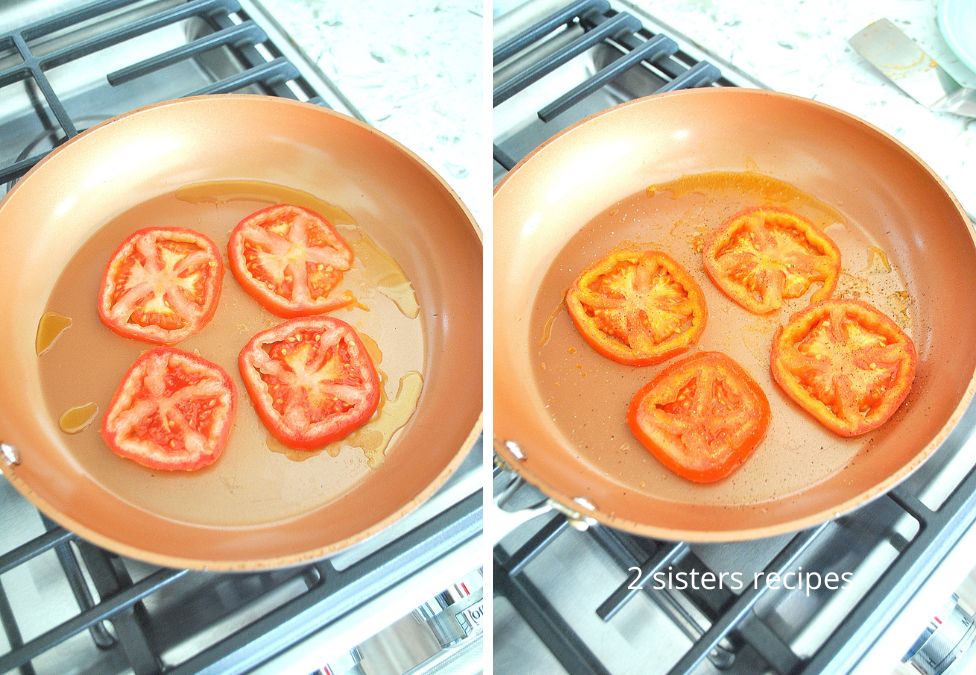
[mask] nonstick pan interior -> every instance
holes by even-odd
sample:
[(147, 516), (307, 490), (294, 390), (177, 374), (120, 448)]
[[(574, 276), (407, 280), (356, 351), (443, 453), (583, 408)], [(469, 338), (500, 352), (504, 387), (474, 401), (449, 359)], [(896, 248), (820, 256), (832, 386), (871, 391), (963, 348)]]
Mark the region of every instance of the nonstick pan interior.
[[(39, 164), (0, 205), (0, 264), (6, 273), (1, 321), (4, 380), (0, 388), (0, 440), (18, 447), (22, 463), (5, 471), (16, 486), (53, 518), (97, 543), (122, 553), (164, 564), (217, 569), (247, 569), (293, 564), (338, 550), (373, 533), (413, 508), (446, 479), (478, 435), (481, 405), (481, 246), (477, 228), (454, 194), (415, 156), (369, 127), (317, 107), (268, 97), (218, 96), (166, 103), (131, 113), (87, 132)], [(254, 414), (237, 372), (236, 355), (251, 334), (279, 321), (243, 293), (228, 269), (217, 315), (204, 331), (179, 346), (222, 364), (238, 385), (238, 418), (227, 452), (214, 466), (195, 474), (161, 475), (115, 457), (99, 441), (94, 427), (73, 437), (59, 431), (57, 413), (72, 397), (96, 400), (103, 409), (128, 364), (149, 345), (120, 338), (97, 325), (95, 296), (86, 297), (123, 231), (165, 224), (202, 229), (225, 251), (229, 232), (243, 215), (272, 201), (302, 202), (327, 212), (354, 245), (362, 232), (394, 258), (414, 287), (421, 312), (412, 322), (385, 296), (359, 285), (364, 307), (336, 314), (376, 341), (392, 399), (401, 376), (416, 370), (424, 382), (415, 413), (374, 468), (369, 467), (361, 451), (347, 447), (335, 458), (325, 451), (310, 457), (275, 447)], [(90, 256), (90, 271), (56, 294), (75, 323), (60, 340), (91, 336), (91, 359), (57, 362), (58, 344), (39, 359), (34, 352), (34, 330), (62, 270), (77, 256)], [(44, 393), (38, 374), (63, 371), (64, 392)]]
[[(495, 443), (502, 455), (549, 495), (608, 524), (652, 536), (719, 541), (764, 536), (797, 529), (834, 517), (883, 492), (909, 473), (940, 445), (970, 401), (976, 357), (968, 346), (976, 333), (976, 316), (971, 307), (976, 289), (976, 253), (966, 217), (938, 179), (902, 146), (870, 126), (834, 109), (798, 98), (758, 91), (708, 89), (657, 96), (627, 104), (580, 124), (545, 145), (510, 174), (494, 195), (495, 273), (494, 301)], [(841, 246), (845, 271), (859, 273), (870, 261), (872, 247), (883, 251), (894, 272), (865, 289), (842, 283), (842, 292), (859, 293), (892, 315), (889, 294), (907, 293), (906, 328), (914, 337), (920, 356), (917, 380), (906, 404), (886, 426), (866, 436), (846, 441), (825, 431), (785, 397), (768, 376), (769, 343), (775, 329), (805, 302), (793, 303), (769, 318), (753, 316), (729, 302), (706, 278), (693, 240), (748, 203), (749, 197), (726, 189), (714, 200), (715, 185), (692, 187), (690, 201), (644, 193), (648, 186), (715, 171), (749, 172), (787, 183), (813, 198), (801, 204), (787, 202), (824, 227), (840, 221), (831, 234)], [(625, 423), (626, 407), (635, 391), (664, 367), (630, 368), (604, 359), (583, 344), (560, 305), (561, 295), (585, 265), (626, 241), (664, 249), (690, 270), (705, 291), (709, 310), (708, 326), (696, 349), (724, 351), (738, 360), (762, 384), (774, 411), (769, 437), (743, 469), (724, 482), (705, 486), (683, 481), (660, 467), (630, 434)], [(505, 446), (515, 441), (526, 457), (519, 461)], [(766, 204), (785, 199), (775, 190), (767, 190)]]

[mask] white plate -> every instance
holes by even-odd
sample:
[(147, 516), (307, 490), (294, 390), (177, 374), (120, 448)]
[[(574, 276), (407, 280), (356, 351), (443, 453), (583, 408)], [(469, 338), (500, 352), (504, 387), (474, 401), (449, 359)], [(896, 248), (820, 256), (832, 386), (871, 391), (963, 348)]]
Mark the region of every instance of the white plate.
[(939, 28), (947, 44), (960, 61), (971, 70), (976, 72), (976, 0), (939, 0), (937, 14)]

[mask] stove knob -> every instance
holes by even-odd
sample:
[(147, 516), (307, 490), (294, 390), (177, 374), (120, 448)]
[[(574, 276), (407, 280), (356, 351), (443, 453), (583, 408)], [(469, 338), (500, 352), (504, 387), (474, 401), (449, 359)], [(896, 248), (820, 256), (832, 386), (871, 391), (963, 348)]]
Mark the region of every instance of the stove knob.
[(925, 675), (942, 675), (950, 672), (951, 667), (972, 645), (976, 636), (976, 621), (958, 604), (958, 596), (953, 594), (952, 599), (941, 612), (932, 619), (926, 628), (903, 658), (902, 662), (911, 664), (917, 670)]

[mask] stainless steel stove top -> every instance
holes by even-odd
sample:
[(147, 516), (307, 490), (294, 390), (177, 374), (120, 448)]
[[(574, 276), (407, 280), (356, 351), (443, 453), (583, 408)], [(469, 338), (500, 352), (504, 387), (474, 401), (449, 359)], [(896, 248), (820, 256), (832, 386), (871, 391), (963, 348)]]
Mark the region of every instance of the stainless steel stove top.
[[(502, 672), (634, 673), (667, 672), (843, 672), (855, 666), (918, 590), (948, 550), (973, 527), (976, 477), (976, 408), (971, 408), (936, 455), (894, 492), (858, 510), (805, 533), (736, 544), (705, 545), (652, 541), (597, 526), (579, 533), (560, 514), (533, 521), (512, 533), (495, 549), (495, 666)], [(713, 57), (688, 38), (628, 2), (583, 1), (577, 2), (532, 2), (495, 16), (495, 181), (521, 158), (554, 134), (586, 116), (633, 98), (687, 86), (763, 86), (760, 82)], [(852, 574), (843, 590), (680, 590), (672, 579), (671, 590), (631, 590), (639, 567), (645, 581), (651, 573), (738, 572), (745, 580), (765, 571)], [(611, 79), (591, 84), (629, 54), (630, 58)], [(610, 24), (603, 38), (580, 49), (588, 38)], [(916, 618), (919, 634), (931, 617), (923, 614)]]

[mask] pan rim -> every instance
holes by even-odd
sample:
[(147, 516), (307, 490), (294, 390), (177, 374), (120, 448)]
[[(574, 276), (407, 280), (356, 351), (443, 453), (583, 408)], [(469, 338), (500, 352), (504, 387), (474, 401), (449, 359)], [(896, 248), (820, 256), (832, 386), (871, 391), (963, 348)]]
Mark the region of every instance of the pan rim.
[[(16, 465), (0, 462), (0, 472), (20, 494), (44, 514), (72, 533), (100, 547), (121, 555), (164, 567), (223, 572), (247, 572), (293, 567), (319, 560), (366, 540), (414, 511), (440, 488), (457, 469), (477, 442), (483, 430), (484, 402), (482, 398), (482, 409), (450, 461), (422, 490), (389, 515), (355, 534), (324, 545), (274, 557), (258, 557), (233, 560), (215, 560), (150, 551), (122, 542), (82, 524), (76, 519), (56, 508), (28, 485), (17, 473)], [(457, 206), (481, 245), (483, 257), (484, 242), (482, 229), (466, 205), (446, 180), (415, 152), (385, 133), (354, 117), (317, 105), (292, 99), (254, 94), (210, 94), (162, 101), (131, 110), (98, 123), (75, 136), (50, 152), (24, 174), (0, 201), (0, 218), (12, 195), (30, 178), (79, 139), (91, 136), (112, 125), (122, 123), (129, 118), (162, 108), (242, 101), (263, 105), (293, 106), (335, 118), (374, 135), (413, 162), (420, 171), (433, 178)], [(195, 524), (190, 524), (193, 528), (225, 531), (231, 529), (246, 531), (275, 525), (271, 523), (255, 527), (233, 528)]]
[[(493, 427), (493, 447), (504, 463), (557, 504), (560, 509), (592, 519), (601, 524), (644, 536), (673, 541), (681, 540), (699, 543), (726, 543), (764, 538), (800, 531), (830, 521), (869, 503), (893, 489), (913, 473), (939, 449), (969, 409), (976, 394), (976, 366), (973, 367), (966, 389), (944, 424), (930, 441), (903, 466), (869, 488), (831, 508), (818, 510), (808, 515), (762, 526), (717, 531), (711, 530), (674, 528), (628, 520), (598, 509), (585, 509), (570, 496), (542, 478), (523, 460), (519, 460), (506, 446), (508, 439), (500, 438)], [(551, 137), (523, 157), (497, 184), (493, 192), (493, 201), (498, 199), (511, 179), (554, 143), (563, 141), (584, 125), (634, 105), (646, 105), (648, 101), (673, 97), (702, 98), (725, 96), (778, 99), (813, 108), (852, 123), (903, 153), (925, 172), (944, 193), (964, 223), (971, 244), (976, 252), (976, 233), (965, 210), (941, 177), (913, 151), (884, 130), (850, 113), (830, 105), (801, 96), (762, 89), (730, 87), (708, 87), (667, 92), (630, 100), (588, 116)], [(761, 507), (761, 503), (742, 506), (711, 506), (717, 509), (749, 509)]]

